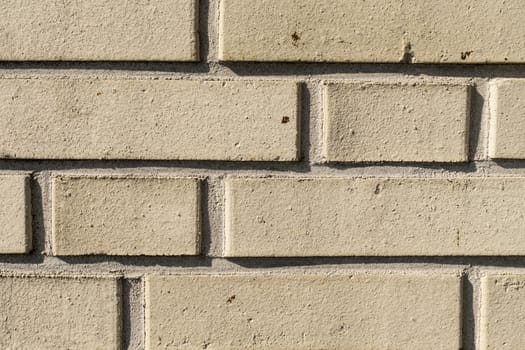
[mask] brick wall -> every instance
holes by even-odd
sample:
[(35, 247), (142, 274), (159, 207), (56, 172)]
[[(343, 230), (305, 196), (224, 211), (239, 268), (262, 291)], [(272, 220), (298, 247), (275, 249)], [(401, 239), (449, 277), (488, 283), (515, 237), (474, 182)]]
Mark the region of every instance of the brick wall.
[(431, 1), (409, 0), (90, 0), (3, 0), (0, 11), (0, 349), (492, 349), (523, 349), (525, 345), (525, 160), (525, 5), (522, 0)]

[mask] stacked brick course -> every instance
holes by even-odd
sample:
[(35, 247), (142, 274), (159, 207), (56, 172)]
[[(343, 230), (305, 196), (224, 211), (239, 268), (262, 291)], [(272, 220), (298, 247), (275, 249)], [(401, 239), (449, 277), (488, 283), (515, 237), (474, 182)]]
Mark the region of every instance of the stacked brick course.
[(105, 1), (5, 0), (0, 3), (0, 349), (522, 349), (525, 343), (525, 260), (525, 45), (525, 4), (517, 0), (471, 0), (440, 2), (408, 0), (145, 0)]

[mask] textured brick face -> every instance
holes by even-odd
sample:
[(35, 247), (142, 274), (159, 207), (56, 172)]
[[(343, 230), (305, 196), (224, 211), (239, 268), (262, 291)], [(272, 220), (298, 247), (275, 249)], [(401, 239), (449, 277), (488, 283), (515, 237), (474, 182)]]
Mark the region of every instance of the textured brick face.
[(121, 1), (92, 0), (88, 1), (68, 0), (63, 1), (47, 0), (5, 0), (0, 3), (0, 59), (13, 61), (62, 60), (84, 61), (103, 60), (119, 60), (194, 61), (198, 60), (197, 16), (198, 0), (141, 0)]
[(294, 256), (443, 255), (522, 255), (525, 249), (525, 242), (521, 234), (525, 222), (521, 210), (525, 187), (525, 180), (521, 178), (497, 178), (419, 179), (399, 178), (309, 179), (277, 178), (273, 179), (233, 178), (226, 181), (226, 236), (225, 255), (230, 256)]
[(199, 181), (195, 179), (143, 178), (139, 179), (72, 177), (56, 177), (53, 182), (53, 236), (54, 254), (59, 255), (89, 255), (96, 254), (119, 255), (195, 255), (199, 253), (200, 219), (200, 196)]
[(489, 156), (495, 158), (520, 159), (525, 159), (525, 80), (519, 79), (495, 80), (491, 86), (491, 100), (492, 112)]
[(468, 160), (468, 130), (470, 97), (468, 86), (431, 84), (372, 84), (356, 82), (352, 83), (329, 83), (325, 85), (323, 93), (324, 105), (324, 148), (325, 158), (330, 162), (378, 162), (382, 161), (401, 162), (460, 162)]
[(524, 41), (523, 26), (520, 19), (525, 15), (521, 0), (500, 1), (484, 0), (458, 0), (436, 3), (431, 1), (337, 0), (332, 1), (316, 0), (256, 0), (252, 1), (238, 0), (221, 0), (220, 59), (229, 61), (297, 61), (335, 62), (487, 63), (498, 63), (525, 62), (525, 48), (518, 44)]
[(26, 253), (30, 251), (32, 246), (31, 231), (31, 197), (29, 185), (29, 180), (27, 176), (12, 175), (6, 176), (0, 176), (0, 254)]
[(117, 280), (108, 278), (54, 277), (10, 277), (2, 276), (0, 280), (0, 317), (3, 321), (0, 327), (0, 348), (5, 349), (101, 349), (114, 350), (120, 348), (120, 289)]
[(518, 349), (522, 347), (525, 342), (525, 335), (522, 330), (525, 325), (525, 316), (522, 311), (525, 307), (525, 275), (505, 274), (506, 275), (490, 274), (482, 278), (481, 322), (481, 340), (480, 349), (484, 350), (493, 349)]
[(301, 275), (205, 276), (183, 276), (147, 277), (146, 282), (146, 349), (196, 349), (200, 348), (221, 349), (337, 349), (341, 348), (364, 349), (457, 349), (460, 345), (460, 280), (457, 276), (437, 275), (430, 276), (412, 275), (329, 275)]
[(525, 0), (4, 0), (0, 2), (0, 350), (111, 349), (258, 350), (524, 350), (525, 209)]
[(0, 114), (4, 116), (0, 121), (0, 157), (8, 158), (55, 159), (157, 159), (248, 160), (253, 161), (296, 160), (298, 155), (298, 88), (295, 82), (259, 82), (152, 80), (42, 79), (0, 79)]

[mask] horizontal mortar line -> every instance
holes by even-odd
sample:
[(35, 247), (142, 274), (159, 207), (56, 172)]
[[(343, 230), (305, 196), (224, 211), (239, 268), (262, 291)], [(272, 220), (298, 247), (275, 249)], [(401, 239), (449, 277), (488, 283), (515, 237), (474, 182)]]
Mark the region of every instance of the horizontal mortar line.
[[(267, 257), (231, 258), (196, 256), (190, 257), (140, 256), (136, 257), (94, 256), (55, 257), (46, 257), (38, 255), (17, 256), (11, 255), (0, 255), (0, 271), (12, 268), (19, 270), (27, 266), (35, 271), (56, 270), (68, 270), (78, 268), (87, 273), (91, 270), (111, 271), (116, 273), (123, 272), (153, 272), (172, 269), (179, 271), (184, 269), (213, 272), (243, 270), (294, 267), (350, 267), (359, 267), (382, 268), (382, 266), (417, 267), (433, 268), (438, 267), (459, 267), (464, 268), (487, 267), (514, 268), (525, 268), (525, 255), (521, 256), (397, 256), (324, 257)], [(221, 267), (213, 266), (220, 263)]]
[(140, 168), (146, 169), (151, 168), (182, 169), (207, 170), (239, 170), (264, 169), (276, 171), (308, 171), (309, 165), (303, 162), (246, 162), (224, 161), (203, 161), (193, 160), (183, 161), (177, 160), (173, 161), (165, 160), (16, 160), (12, 159), (10, 160), (0, 160), (0, 170), (28, 170), (41, 171), (50, 170), (89, 169), (98, 169), (133, 168), (133, 170)]
[(44, 69), (55, 70), (62, 69), (109, 70), (127, 70), (171, 72), (176, 68), (194, 72), (209, 71), (209, 64), (202, 62), (179, 62), (175, 61), (171, 62), (139, 61), (0, 61), (0, 70), (21, 69)]
[(277, 75), (307, 77), (314, 75), (322, 76), (329, 74), (373, 74), (377, 73), (409, 75), (425, 75), (441, 77), (481, 78), (504, 77), (525, 77), (525, 63), (505, 64), (414, 64), (392, 63), (342, 63), (330, 62), (322, 63), (314, 62), (310, 63), (300, 62), (217, 62), (213, 61), (209, 62), (202, 61), (189, 63), (185, 62), (127, 61), (2, 61), (0, 65), (0, 70), (28, 70), (32, 69), (39, 70), (69, 70), (73, 69), (84, 70), (135, 71), (167, 73), (207, 73), (219, 75), (226, 70), (241, 76), (248, 75), (258, 76)]
[(87, 256), (46, 256), (38, 254), (31, 254), (29, 255), (0, 255), (0, 267), (11, 265), (27, 265), (60, 269), (81, 265), (90, 265), (118, 270), (135, 267), (160, 267), (164, 266), (173, 267), (209, 267), (212, 263), (212, 258), (203, 256), (175, 256), (171, 257), (161, 256), (109, 256), (105, 255)]
[(263, 258), (259, 257), (243, 258), (227, 258), (226, 260), (238, 265), (251, 268), (260, 267), (312, 266), (333, 265), (345, 266), (362, 265), (372, 266), (377, 265), (390, 265), (394, 264), (407, 265), (433, 265), (446, 266), (483, 267), (497, 266), (504, 267), (525, 267), (525, 252), (523, 256), (364, 256), (342, 257), (299, 257), (291, 258), (279, 257)]
[(378, 73), (408, 75), (426, 75), (440, 77), (477, 78), (508, 77), (525, 77), (525, 64), (494, 65), (492, 64), (464, 64), (399, 64), (369, 63), (311, 63), (291, 62), (287, 63), (269, 62), (220, 62), (221, 65), (228, 68), (237, 74), (242, 75), (318, 75), (322, 76), (332, 74), (374, 74)]
[(525, 169), (525, 160), (510, 160), (498, 161), (492, 160), (474, 161), (467, 163), (426, 163), (414, 162), (346, 163), (310, 164), (303, 161), (295, 162), (210, 161), (202, 160), (175, 161), (163, 160), (26, 160), (10, 159), (8, 160), (0, 160), (0, 171), (19, 171), (30, 172), (84, 170), (91, 172), (95, 171), (106, 172), (119, 171), (131, 174), (157, 170), (180, 172), (188, 171), (193, 172), (218, 172), (225, 173), (243, 171), (249, 171), (298, 173), (307, 176), (311, 175), (315, 176), (344, 174), (345, 172), (358, 171), (362, 173), (368, 170), (385, 170), (385, 175), (389, 171), (395, 171), (399, 169), (425, 171), (461, 172), (469, 174), (479, 173), (485, 175), (496, 175), (500, 172), (504, 175), (508, 175), (505, 171)]

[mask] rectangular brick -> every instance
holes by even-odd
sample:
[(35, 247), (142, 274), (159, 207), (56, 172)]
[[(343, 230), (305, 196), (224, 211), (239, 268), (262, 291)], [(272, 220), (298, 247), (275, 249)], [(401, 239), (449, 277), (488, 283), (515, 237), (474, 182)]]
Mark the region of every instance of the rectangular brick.
[(521, 18), (525, 18), (525, 8), (520, 0), (497, 2), (489, 0), (456, 0), (437, 3), (430, 1), (413, 0), (397, 1), (371, 0), (281, 0), (221, 0), (219, 58), (226, 61), (306, 61), (317, 62), (454, 63), (525, 63), (523, 25)]
[(231, 178), (226, 180), (225, 239), (225, 255), (229, 257), (260, 256), (434, 256), (459, 255), (525, 255), (525, 238), (522, 234), (525, 221), (523, 214), (525, 191), (525, 178), (472, 177), (468, 178), (350, 178), (346, 179), (290, 178)]
[(491, 274), (482, 278), (481, 291), (482, 302), (481, 303), (480, 349), (521, 349), (525, 343), (525, 334), (523, 330), (525, 326), (525, 315), (523, 311), (525, 308), (525, 275), (505, 275)]
[(146, 350), (187, 348), (232, 349), (429, 349), (458, 349), (461, 343), (460, 326), (461, 303), (460, 278), (454, 275), (408, 275), (375, 273), (371, 274), (339, 275), (211, 275), (189, 276), (146, 276)]
[(111, 60), (198, 61), (198, 0), (142, 0), (120, 1), (94, 0), (87, 1), (23, 0), (3, 0), (0, 4), (0, 60), (27, 61), (71, 60), (76, 61)]
[(354, 82), (333, 82), (325, 84), (323, 94), (324, 108), (324, 157), (329, 162), (380, 162), (384, 161), (397, 162), (463, 162), (468, 160), (468, 133), (470, 98), (469, 85), (418, 83), (376, 83)]
[(174, 160), (293, 161), (298, 159), (298, 83), (288, 81), (213, 81), (86, 79), (0, 79), (0, 158), (50, 159), (159, 159)]
[(120, 348), (120, 286), (117, 280), (109, 278), (61, 277), (16, 277), (2, 276), (0, 280), (0, 344), (1, 349), (103, 349), (112, 350)]
[(525, 159), (525, 100), (523, 97), (525, 94), (525, 79), (502, 79), (491, 82), (490, 91), (490, 98), (491, 114), (490, 119), (489, 156), (493, 158), (520, 159)]
[(53, 214), (53, 254), (58, 255), (91, 255), (96, 254), (117, 255), (199, 255), (200, 219), (200, 181), (194, 178), (130, 178), (108, 177), (71, 177), (61, 176), (53, 178), (52, 206)]
[(27, 253), (32, 249), (31, 198), (29, 180), (29, 176), (19, 175), (0, 175), (0, 254), (14, 254)]

